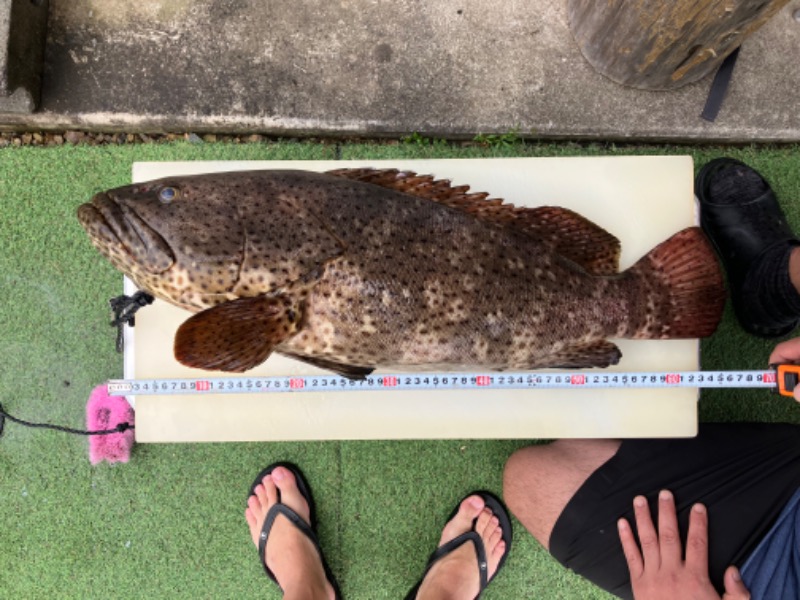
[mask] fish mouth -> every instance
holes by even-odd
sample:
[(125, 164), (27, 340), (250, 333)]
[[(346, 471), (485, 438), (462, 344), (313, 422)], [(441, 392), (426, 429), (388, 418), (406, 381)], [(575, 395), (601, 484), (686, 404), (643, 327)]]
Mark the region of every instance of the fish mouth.
[(161, 235), (146, 223), (134, 210), (122, 203), (118, 202), (107, 193), (99, 193), (94, 196), (90, 203), (83, 204), (78, 208), (77, 215), (80, 222), (89, 235), (96, 247), (113, 262), (121, 261), (129, 266), (133, 265), (152, 273), (161, 273), (169, 269), (175, 262), (175, 257), (170, 247)]

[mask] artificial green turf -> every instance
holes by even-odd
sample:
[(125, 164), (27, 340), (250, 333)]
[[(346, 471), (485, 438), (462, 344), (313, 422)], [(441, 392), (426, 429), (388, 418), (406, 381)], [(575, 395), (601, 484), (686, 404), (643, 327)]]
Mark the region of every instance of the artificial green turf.
[[(458, 499), (475, 487), (501, 491), (501, 468), (510, 453), (530, 440), (470, 440), (138, 445), (129, 464), (89, 466), (86, 439), (8, 424), (0, 446), (0, 598), (279, 598), (259, 567), (242, 517), (246, 492), (255, 473), (274, 459), (291, 460), (303, 466), (317, 498), (321, 540), (348, 599), (400, 598), (420, 575), (427, 556), (436, 544), (444, 518)], [(120, 275), (92, 248), (74, 216), (75, 208), (97, 191), (129, 182), (133, 161), (170, 160), (459, 158), (497, 156), (561, 156), (627, 154), (692, 154), (697, 166), (720, 154), (738, 157), (762, 172), (774, 187), (795, 230), (800, 230), (800, 154), (797, 147), (731, 149), (664, 146), (627, 147), (497, 142), (489, 147), (454, 145), (417, 138), (396, 144), (269, 142), (243, 145), (221, 143), (2, 149), (0, 155), (0, 401), (9, 412), (26, 419), (82, 426), (86, 399), (95, 384), (121, 375), (121, 359), (114, 351), (114, 332), (108, 325), (107, 299), (120, 292)], [(485, 598), (608, 598), (602, 592), (558, 566), (518, 524), (513, 551), (502, 575), (490, 586)], [(759, 390), (704, 391), (699, 411), (703, 420), (800, 421), (800, 411), (794, 402)], [(728, 309), (719, 331), (703, 344), (703, 368), (762, 368), (774, 343), (741, 333)]]

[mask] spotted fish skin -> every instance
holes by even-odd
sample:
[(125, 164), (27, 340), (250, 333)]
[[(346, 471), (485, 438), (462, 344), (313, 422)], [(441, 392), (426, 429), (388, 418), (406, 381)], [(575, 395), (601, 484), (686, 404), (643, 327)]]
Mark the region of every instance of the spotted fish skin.
[(175, 349), (178, 359), (191, 366), (241, 372), (266, 359), (272, 350), (352, 376), (360, 376), (377, 367), (521, 369), (604, 366), (618, 362), (621, 354), (608, 337), (659, 338), (707, 336), (716, 329), (725, 294), (717, 260), (698, 228), (686, 229), (655, 249), (627, 271), (616, 273), (619, 246), (614, 237), (568, 210), (551, 207), (532, 209), (517, 208), (432, 179), (395, 171), (348, 170), (324, 174), (301, 171), (251, 171), (170, 178), (108, 191), (79, 208), (78, 215), (96, 247), (143, 290), (195, 313), (178, 332)]

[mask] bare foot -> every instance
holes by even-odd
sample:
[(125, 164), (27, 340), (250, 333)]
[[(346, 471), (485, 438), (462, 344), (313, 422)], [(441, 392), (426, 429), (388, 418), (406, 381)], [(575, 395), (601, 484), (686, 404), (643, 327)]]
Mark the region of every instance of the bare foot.
[[(475, 545), (468, 541), (435, 562), (424, 578), (417, 594), (417, 600), (474, 600), (480, 591), (480, 578)], [(477, 518), (474, 529), (480, 536), (485, 546), (487, 561), (487, 580), (492, 578), (505, 551), (506, 546), (498, 519), (486, 505), (483, 498), (473, 494), (462, 501), (456, 514), (445, 526), (438, 547), (473, 529), (473, 521)]]
[[(282, 514), (278, 514), (270, 531), (265, 553), (266, 563), (277, 579), (286, 600), (294, 598), (309, 600), (334, 600), (335, 593), (325, 574), (320, 555), (311, 540)], [(294, 474), (289, 469), (279, 466), (263, 479), (248, 500), (245, 515), (253, 540), (257, 547), (262, 527), (269, 509), (280, 501), (296, 512), (306, 523), (310, 523), (310, 508), (298, 488)]]

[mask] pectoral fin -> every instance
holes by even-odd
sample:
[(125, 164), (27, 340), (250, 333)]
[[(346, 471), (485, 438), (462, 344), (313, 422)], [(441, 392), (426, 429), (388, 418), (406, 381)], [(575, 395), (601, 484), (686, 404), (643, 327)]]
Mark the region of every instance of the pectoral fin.
[(285, 296), (255, 296), (224, 303), (196, 314), (182, 324), (176, 334), (174, 348), (175, 357), (181, 363), (189, 367), (230, 372), (244, 372), (264, 362), (275, 347), (295, 334), (301, 314), (291, 299)]

